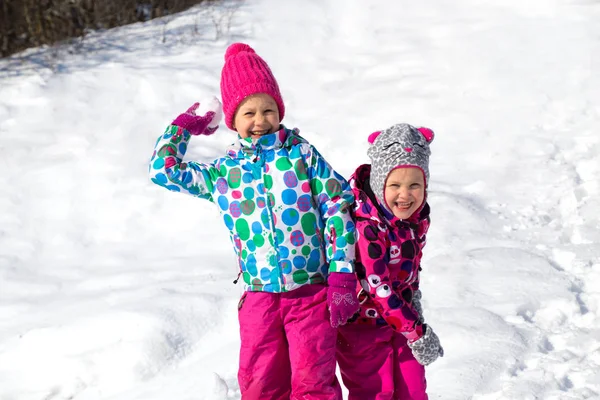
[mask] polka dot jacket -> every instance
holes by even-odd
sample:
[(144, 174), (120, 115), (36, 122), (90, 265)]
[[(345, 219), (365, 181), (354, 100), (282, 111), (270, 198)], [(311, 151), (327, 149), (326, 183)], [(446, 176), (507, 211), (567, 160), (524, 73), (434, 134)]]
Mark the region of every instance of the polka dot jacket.
[(422, 328), (418, 313), (412, 304), (413, 292), (419, 288), (419, 274), (422, 249), (426, 242), (426, 234), (429, 227), (429, 207), (427, 203), (408, 220), (401, 220), (397, 218), (378, 203), (369, 185), (370, 165), (361, 165), (350, 180), (356, 197), (354, 212), (358, 239), (356, 246), (356, 272), (359, 282), (358, 292), (361, 305), (360, 313), (356, 318), (356, 323), (388, 325), (412, 341), (422, 336)]
[(189, 194), (215, 203), (228, 230), (239, 264), (246, 291), (289, 292), (306, 284), (325, 283), (329, 272), (354, 273), (355, 226), (351, 214), (354, 195), (347, 181), (334, 170), (312, 145), (300, 136), (298, 130), (282, 129), (254, 140), (239, 138), (228, 150), (225, 156), (208, 163), (182, 161), (191, 135), (188, 131), (172, 124), (157, 140), (150, 164), (150, 177), (153, 182), (170, 190)]

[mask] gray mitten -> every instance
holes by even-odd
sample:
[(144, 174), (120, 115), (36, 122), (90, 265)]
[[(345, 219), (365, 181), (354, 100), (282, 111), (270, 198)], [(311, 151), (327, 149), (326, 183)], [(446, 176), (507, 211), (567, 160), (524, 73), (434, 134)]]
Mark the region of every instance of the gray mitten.
[(424, 323), (424, 319), (422, 306), (420, 301), (422, 296), (421, 291), (417, 289), (417, 290), (413, 292), (412, 304), (416, 311), (418, 312), (419, 316), (419, 322)]
[(414, 357), (421, 365), (426, 366), (432, 363), (439, 357), (443, 356), (444, 352), (438, 337), (428, 325), (423, 324), (424, 334), (421, 338), (411, 343), (409, 341), (408, 345), (411, 349)]

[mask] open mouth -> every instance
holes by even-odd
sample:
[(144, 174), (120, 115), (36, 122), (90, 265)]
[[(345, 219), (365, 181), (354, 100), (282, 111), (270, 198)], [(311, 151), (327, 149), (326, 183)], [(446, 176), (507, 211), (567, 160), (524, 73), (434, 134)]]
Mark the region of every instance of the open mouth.
[(397, 202), (396, 201), (395, 206), (401, 210), (408, 210), (412, 207), (413, 203), (414, 202)]

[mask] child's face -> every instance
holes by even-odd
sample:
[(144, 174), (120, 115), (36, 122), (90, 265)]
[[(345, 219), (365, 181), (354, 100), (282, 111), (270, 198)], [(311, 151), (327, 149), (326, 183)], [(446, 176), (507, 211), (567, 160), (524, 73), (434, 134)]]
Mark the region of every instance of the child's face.
[(384, 193), (386, 204), (396, 217), (402, 219), (407, 219), (422, 205), (425, 195), (425, 189), (424, 174), (419, 168), (413, 167), (404, 167), (394, 169), (388, 176), (385, 185)]
[(278, 108), (276, 102), (270, 95), (260, 93), (246, 98), (240, 105), (234, 117), (233, 126), (242, 138), (247, 138), (249, 137), (256, 138), (262, 135), (275, 132), (279, 130), (280, 121)]

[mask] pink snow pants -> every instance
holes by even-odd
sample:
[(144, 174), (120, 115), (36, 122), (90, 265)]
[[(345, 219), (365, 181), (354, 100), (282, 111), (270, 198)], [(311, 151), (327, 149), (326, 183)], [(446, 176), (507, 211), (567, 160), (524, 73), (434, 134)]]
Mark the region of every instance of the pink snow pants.
[(337, 357), (343, 382), (349, 391), (348, 400), (427, 400), (425, 372), (425, 368), (416, 361), (403, 335), (395, 332), (387, 326), (378, 326), (354, 324), (340, 326), (338, 330)]
[(341, 388), (335, 375), (336, 367), (335, 355), (336, 349), (337, 330), (331, 327), (329, 312), (327, 308), (327, 286), (318, 284), (310, 284), (287, 293), (246, 292), (241, 298), (239, 308), (239, 317), (241, 340), (240, 361), (238, 373), (238, 380), (243, 400), (267, 399), (272, 400), (342, 400)]

